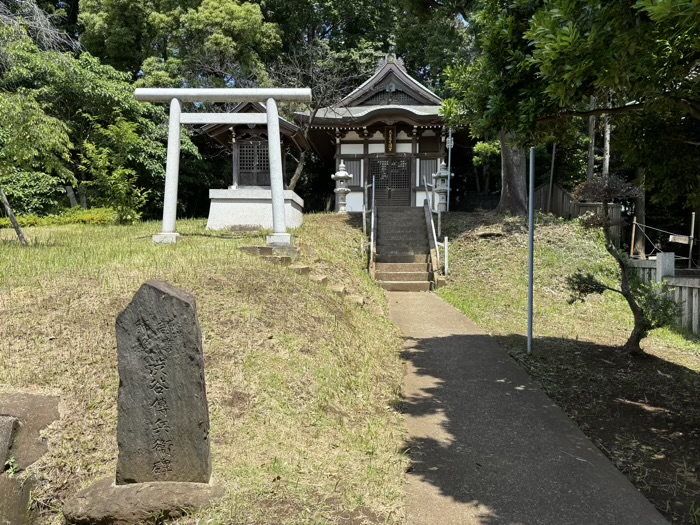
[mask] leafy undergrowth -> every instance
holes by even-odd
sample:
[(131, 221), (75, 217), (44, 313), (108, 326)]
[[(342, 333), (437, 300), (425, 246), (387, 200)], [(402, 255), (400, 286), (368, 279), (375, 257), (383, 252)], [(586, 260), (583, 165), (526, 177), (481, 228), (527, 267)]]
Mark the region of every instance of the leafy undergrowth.
[(631, 358), (620, 350), (632, 328), (631, 313), (621, 297), (610, 293), (592, 298), (585, 303), (569, 304), (565, 278), (579, 269), (604, 275), (613, 282), (616, 275), (615, 263), (605, 250), (597, 233), (583, 230), (578, 224), (544, 216), (538, 217), (535, 254), (535, 311), (533, 355), (526, 355), (527, 311), (527, 227), (520, 219), (504, 219), (489, 213), (452, 213), (443, 218), (443, 233), (452, 239), (450, 250), (450, 274), (446, 286), (439, 293), (494, 336), (633, 483), (673, 522), (697, 525), (700, 520), (700, 343), (697, 338), (667, 329), (654, 331), (642, 344), (646, 354), (642, 359)]
[(116, 432), (118, 374), (116, 365), (115, 318), (146, 279), (163, 279), (190, 292), (196, 297), (203, 337), (211, 429), (214, 480), (226, 488), (226, 498), (208, 509), (176, 521), (182, 524), (310, 524), (402, 523), (403, 472), (407, 462), (401, 451), (403, 432), (400, 416), (391, 408), (398, 395), (402, 372), (399, 354), (400, 340), (397, 330), (383, 314), (385, 300), (366, 276), (358, 226), (333, 215), (310, 216), (297, 234), (305, 259), (335, 282), (366, 298), (369, 308), (355, 305), (290, 270), (241, 253), (237, 246), (263, 242), (253, 234), (217, 234), (204, 231), (204, 221), (180, 221), (178, 227), (183, 235), (176, 245), (154, 246), (149, 238), (160, 226), (153, 222), (123, 227), (78, 225), (26, 229), (32, 247), (22, 250), (13, 239), (13, 231), (0, 231), (0, 390), (55, 393), (61, 396), (61, 418), (45, 432), (50, 452), (29, 469), (39, 480), (33, 499), (41, 524), (62, 524), (62, 502), (97, 479), (114, 475), (117, 455)]

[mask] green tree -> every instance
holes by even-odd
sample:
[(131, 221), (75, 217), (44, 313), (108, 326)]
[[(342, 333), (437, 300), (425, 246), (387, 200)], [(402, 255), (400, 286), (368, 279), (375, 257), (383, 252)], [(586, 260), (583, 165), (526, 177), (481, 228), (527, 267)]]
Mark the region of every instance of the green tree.
[(501, 198), (496, 211), (503, 214), (526, 215), (525, 177), (526, 173), (526, 155), (522, 145), (530, 136), (546, 102), (542, 97), (543, 88), (532, 68), (527, 67), (528, 43), (523, 36), (529, 27), (529, 20), (539, 6), (539, 2), (523, 0), (505, 3), (493, 0), (477, 0), (466, 5), (466, 21), (475, 33), (475, 46), (459, 63), (447, 68), (447, 84), (454, 94), (445, 103), (443, 111), (448, 121), (457, 125), (468, 125), (475, 136), (499, 140), (501, 153)]
[[(25, 93), (32, 97), (46, 115), (63, 124), (70, 141), (68, 156), (62, 160), (62, 169), (71, 175), (71, 182), (90, 182), (100, 175), (97, 171), (92, 171), (84, 162), (92, 148), (101, 148), (109, 152), (114, 168), (130, 170), (136, 175), (131, 178), (133, 192), (138, 193), (144, 188), (160, 189), (164, 175), (166, 117), (163, 108), (137, 103), (128, 76), (100, 63), (98, 59), (85, 52), (77, 58), (70, 52), (41, 50), (25, 31), (6, 27), (0, 34), (0, 45), (3, 68), (0, 72), (0, 91), (11, 93)], [(190, 141), (185, 141), (185, 150), (192, 151)], [(115, 130), (127, 130), (131, 132), (118, 135)]]
[(358, 0), (351, 2), (340, 0), (321, 1), (317, 0), (260, 0), (260, 5), (267, 21), (278, 25), (282, 34), (283, 50), (288, 52), (302, 45), (317, 41), (326, 41), (334, 52), (348, 51), (365, 47), (380, 48), (386, 51), (393, 40), (393, 33), (397, 9), (395, 2), (384, 2), (380, 0)]
[(450, 94), (444, 82), (444, 74), (447, 67), (457, 62), (467, 53), (472, 42), (471, 34), (462, 15), (456, 12), (450, 7), (439, 5), (428, 6), (414, 0), (398, 0), (399, 12), (395, 26), (396, 54), (402, 57), (409, 73), (431, 88), (440, 96)]
[[(551, 122), (553, 118), (605, 114), (614, 118), (615, 136), (612, 141), (626, 167), (644, 170), (647, 189), (653, 189), (655, 198), (674, 202), (679, 195), (687, 195), (687, 205), (700, 206), (700, 187), (696, 173), (687, 167), (697, 163), (697, 146), (700, 142), (700, 78), (697, 74), (697, 62), (700, 57), (700, 46), (697, 35), (700, 19), (696, 2), (681, 0), (644, 0), (636, 3), (602, 2), (587, 0), (552, 0), (539, 9), (530, 22), (530, 28), (525, 35), (533, 49), (529, 60), (542, 84), (547, 98), (557, 104), (557, 110), (541, 119)], [(591, 112), (587, 106), (592, 95), (609, 101)]]
[[(7, 93), (0, 92), (0, 199), (22, 244), (27, 244), (9, 203), (10, 198), (21, 211), (39, 213), (48, 209), (55, 204), (55, 197), (59, 190), (59, 183), (70, 181), (73, 175), (65, 167), (71, 145), (68, 135), (68, 130), (64, 123), (47, 115), (29, 92)], [(7, 195), (3, 189), (7, 187)]]
[(601, 176), (585, 182), (577, 187), (575, 194), (576, 200), (588, 200), (602, 203), (602, 213), (584, 218), (584, 225), (590, 228), (601, 228), (604, 235), (606, 249), (617, 263), (619, 271), (619, 288), (611, 287), (591, 273), (577, 272), (566, 279), (572, 294), (570, 302), (583, 301), (590, 294), (600, 294), (610, 291), (620, 294), (626, 300), (633, 317), (634, 325), (629, 337), (623, 348), (631, 354), (637, 356), (643, 353), (640, 343), (648, 334), (651, 329), (669, 325), (678, 314), (678, 307), (672, 297), (669, 288), (665, 285), (656, 286), (643, 283), (635, 274), (626, 257), (616, 246), (611, 235), (611, 228), (615, 225), (610, 216), (608, 203), (616, 199), (626, 199), (638, 197), (640, 189), (616, 176), (612, 175), (606, 178)]
[[(279, 49), (280, 39), (275, 25), (266, 22), (258, 5), (238, 0), (155, 0), (147, 3), (137, 0), (82, 0), (80, 19), (86, 28), (80, 41), (87, 50), (116, 68), (129, 73), (134, 80), (142, 78), (146, 85), (168, 84), (172, 87), (186, 82), (190, 85), (239, 85), (251, 81), (264, 83), (266, 78), (264, 64)], [(151, 73), (157, 73), (157, 79), (148, 78)]]

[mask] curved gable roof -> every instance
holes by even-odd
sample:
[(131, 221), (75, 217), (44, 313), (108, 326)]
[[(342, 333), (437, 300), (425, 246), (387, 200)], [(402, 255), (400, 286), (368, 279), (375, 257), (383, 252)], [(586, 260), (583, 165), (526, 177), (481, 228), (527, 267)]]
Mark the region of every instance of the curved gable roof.
[(401, 59), (397, 58), (394, 54), (389, 54), (381, 61), (379, 66), (372, 76), (340, 101), (337, 106), (351, 107), (360, 105), (373, 94), (379, 91), (386, 91), (393, 81), (394, 87), (398, 86), (404, 88), (406, 94), (415, 99), (419, 105), (425, 106), (432, 105), (441, 106), (443, 101), (434, 93), (408, 74)]

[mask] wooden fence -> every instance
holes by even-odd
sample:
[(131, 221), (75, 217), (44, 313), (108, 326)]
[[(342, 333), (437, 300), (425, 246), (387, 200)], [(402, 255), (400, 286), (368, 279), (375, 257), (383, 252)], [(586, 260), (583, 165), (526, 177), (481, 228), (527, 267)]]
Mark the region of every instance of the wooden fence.
[(675, 301), (681, 308), (681, 314), (676, 320), (676, 325), (689, 330), (696, 334), (700, 334), (700, 273), (684, 270), (676, 270), (674, 266), (675, 256), (674, 252), (660, 252), (655, 257), (648, 260), (638, 260), (634, 259), (630, 261), (631, 266), (636, 270), (640, 278), (645, 282), (660, 282), (664, 279), (671, 287), (671, 292)]
[[(535, 208), (545, 212), (549, 212), (560, 217), (569, 219), (581, 216), (588, 212), (596, 214), (602, 214), (602, 203), (575, 202), (571, 194), (556, 183), (552, 186), (552, 194), (551, 205), (547, 206), (549, 195), (549, 184), (545, 183), (536, 188), (534, 196)], [(612, 223), (611, 234), (613, 238), (618, 246), (620, 241), (622, 232), (621, 215), (621, 205), (618, 203), (609, 203), (609, 215)]]

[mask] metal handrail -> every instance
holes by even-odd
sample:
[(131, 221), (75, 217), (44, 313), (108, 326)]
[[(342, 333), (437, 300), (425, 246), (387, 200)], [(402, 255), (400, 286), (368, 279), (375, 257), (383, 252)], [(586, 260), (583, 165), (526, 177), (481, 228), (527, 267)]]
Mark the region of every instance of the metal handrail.
[(371, 275), (376, 255), (376, 204), (375, 193), (376, 176), (373, 174), (371, 187), (372, 189), (371, 217), (370, 236), (370, 251), (368, 265), (368, 270)]
[(433, 218), (433, 212), (431, 194), (428, 190), (428, 186), (426, 178), (422, 176), (427, 202), (431, 225), (431, 231), (436, 254), (437, 264), (438, 268), (435, 268), (434, 271), (439, 271), (440, 265), (440, 256), (437, 237), (436, 233), (435, 224)]

